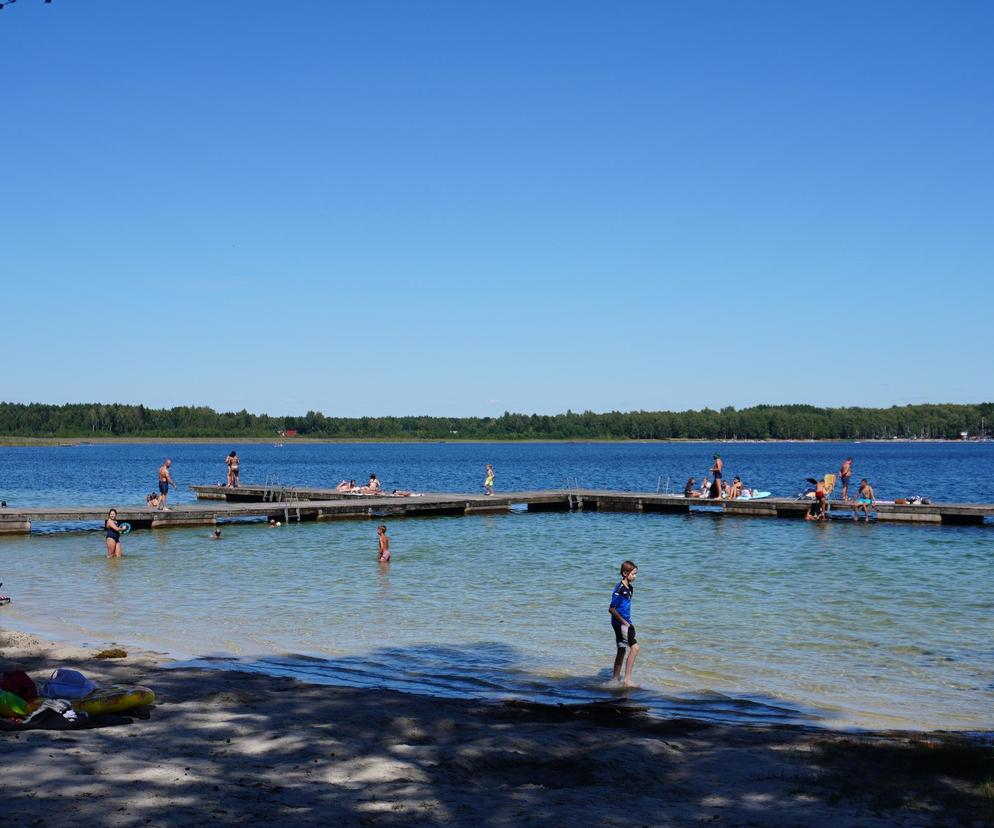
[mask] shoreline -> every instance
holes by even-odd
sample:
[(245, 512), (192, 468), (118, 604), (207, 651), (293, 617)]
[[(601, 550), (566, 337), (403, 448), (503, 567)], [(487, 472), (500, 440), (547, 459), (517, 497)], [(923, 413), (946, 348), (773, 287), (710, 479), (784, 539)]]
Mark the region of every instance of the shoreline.
[[(628, 444), (639, 445), (662, 444), (730, 444), (734, 445), (753, 444), (773, 445), (784, 444), (879, 444), (907, 443), (974, 444), (994, 442), (994, 440), (931, 438), (870, 438), (848, 439), (841, 438), (803, 439), (668, 438), (664, 439), (600, 438), (459, 439), (419, 438), (320, 438), (294, 437), (282, 439), (283, 447), (298, 444), (304, 445), (397, 444), (431, 445), (444, 444), (524, 445), (531, 444)], [(272, 445), (275, 439), (269, 437), (70, 437), (25, 437), (0, 435), (0, 447), (78, 447), (92, 445)]]
[(97, 648), (67, 646), (29, 634), (1, 630), (0, 669), (25, 669), (37, 682), (58, 666), (74, 667), (101, 683), (145, 684), (157, 693), (149, 716), (116, 726), (89, 730), (0, 732), (11, 772), (3, 775), (5, 815), (15, 823), (200, 826), (205, 819), (227, 825), (261, 818), (293, 824), (449, 825), (626, 824), (631, 813), (639, 824), (693, 825), (721, 819), (721, 824), (888, 825), (978, 824), (994, 816), (991, 751), (945, 733), (836, 733), (791, 727), (714, 725), (685, 719), (651, 720), (641, 709), (616, 702), (569, 706), (442, 699), (377, 690), (317, 685), (259, 674), (178, 666), (162, 654), (132, 650), (124, 660), (94, 660)]

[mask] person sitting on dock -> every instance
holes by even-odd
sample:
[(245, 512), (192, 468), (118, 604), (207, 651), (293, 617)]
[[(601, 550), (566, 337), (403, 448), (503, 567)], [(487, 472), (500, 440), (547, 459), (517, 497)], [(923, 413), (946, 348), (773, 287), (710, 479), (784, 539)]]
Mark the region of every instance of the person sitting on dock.
[(712, 483), (706, 475), (703, 481), (697, 496), (703, 498), (708, 497)]
[(159, 495), (155, 492), (151, 492), (146, 497), (146, 508), (157, 510), (159, 506)]
[(702, 495), (695, 490), (695, 478), (690, 476), (685, 486), (683, 494), (684, 497), (701, 497)]
[(875, 504), (875, 494), (873, 489), (866, 479), (861, 479), (859, 485), (857, 497), (852, 507), (853, 511), (853, 519), (858, 521), (858, 510), (862, 508), (865, 521), (869, 522), (869, 508)]
[(726, 497), (730, 499), (736, 499), (742, 495), (743, 491), (743, 486), (739, 476), (735, 476), (732, 483), (728, 488)]
[(361, 487), (361, 492), (369, 494), (377, 494), (381, 492), (382, 487), (380, 482), (377, 478), (375, 473), (371, 473), (367, 486)]

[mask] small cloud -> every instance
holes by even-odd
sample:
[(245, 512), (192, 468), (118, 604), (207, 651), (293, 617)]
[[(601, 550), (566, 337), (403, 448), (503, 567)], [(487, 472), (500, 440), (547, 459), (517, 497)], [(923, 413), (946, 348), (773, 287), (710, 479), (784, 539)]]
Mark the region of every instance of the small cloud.
[(486, 404), (490, 405), (494, 405), (498, 404), (502, 401), (498, 399), (490, 399), (486, 401)]

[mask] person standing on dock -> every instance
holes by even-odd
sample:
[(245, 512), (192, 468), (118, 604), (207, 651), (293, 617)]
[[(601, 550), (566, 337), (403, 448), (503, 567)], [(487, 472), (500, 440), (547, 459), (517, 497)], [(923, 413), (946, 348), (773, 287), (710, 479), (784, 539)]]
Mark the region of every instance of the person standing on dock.
[(713, 464), (710, 470), (713, 479), (712, 492), (717, 488), (717, 494), (712, 493), (712, 497), (720, 498), (723, 495), (722, 484), (723, 462), (719, 454), (713, 455)]
[(232, 450), (226, 460), (228, 468), (227, 479), (227, 487), (231, 488), (239, 486), (239, 468), (240, 462), (238, 457), (236, 451)]
[(168, 457), (158, 471), (158, 484), (160, 495), (159, 511), (170, 511), (166, 505), (167, 498), (170, 485), (175, 486), (175, 482), (171, 476), (169, 469), (170, 469), (172, 462)]
[(848, 487), (852, 472), (853, 457), (848, 457), (841, 465), (839, 473), (839, 477), (842, 487), (842, 499), (845, 501), (849, 500), (848, 493)]
[[(634, 626), (631, 622), (631, 605), (634, 589), (634, 583), (638, 569), (636, 563), (625, 559), (620, 568), (621, 579), (614, 590), (609, 608), (612, 626), (615, 633), (617, 650), (612, 673), (612, 679), (617, 682), (620, 678), (622, 665), (625, 664), (624, 684), (630, 687), (634, 662), (639, 650)], [(626, 649), (628, 654), (626, 664), (625, 659)]]
[(492, 464), (488, 463), (486, 466), (486, 474), (484, 483), (484, 487), (486, 495), (493, 495), (494, 477), (494, 470)]

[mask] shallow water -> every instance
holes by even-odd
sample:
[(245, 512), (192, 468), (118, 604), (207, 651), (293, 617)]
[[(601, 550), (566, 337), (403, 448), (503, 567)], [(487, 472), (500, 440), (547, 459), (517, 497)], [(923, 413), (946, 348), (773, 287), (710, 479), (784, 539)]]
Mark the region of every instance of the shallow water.
[[(98, 532), (51, 531), (0, 540), (1, 578), (16, 601), (0, 611), (4, 623), (74, 641), (140, 645), (185, 658), (238, 659), (244, 667), (337, 684), (386, 687), (437, 695), (574, 700), (606, 698), (617, 692), (606, 685), (615, 647), (606, 609), (622, 558), (633, 558), (640, 567), (632, 613), (642, 647), (634, 675), (641, 686), (631, 697), (660, 713), (739, 721), (808, 723), (829, 727), (994, 730), (994, 597), (994, 527), (935, 527), (639, 514), (531, 514), (518, 511), (503, 515), (390, 520), (393, 562), (387, 569), (376, 564), (375, 522), (341, 521), (269, 529), (258, 524), (228, 524), (219, 543), (206, 528), (135, 532), (125, 537), (125, 559), (107, 562)], [(554, 475), (577, 475), (580, 485), (654, 490), (662, 469), (710, 459), (713, 447), (698, 445), (445, 445), (240, 447), (247, 482), (280, 473), (286, 483), (325, 483), (373, 469), (390, 485), (470, 491), (480, 484), (482, 464), (495, 457), (499, 489), (560, 486)], [(987, 488), (994, 454), (989, 445), (721, 445), (732, 474), (741, 469), (781, 495), (793, 480), (834, 468), (829, 459), (854, 454), (857, 475), (884, 468), (903, 484), (875, 480), (880, 496), (921, 493), (942, 499), (943, 486), (965, 494), (955, 499), (994, 501)], [(207, 469), (222, 468), (228, 446), (98, 446), (71, 449), (0, 449), (0, 494), (16, 503), (125, 502), (124, 486), (139, 487), (168, 450), (182, 482), (211, 482)], [(965, 468), (986, 472), (967, 479)]]

